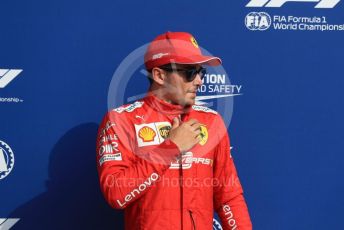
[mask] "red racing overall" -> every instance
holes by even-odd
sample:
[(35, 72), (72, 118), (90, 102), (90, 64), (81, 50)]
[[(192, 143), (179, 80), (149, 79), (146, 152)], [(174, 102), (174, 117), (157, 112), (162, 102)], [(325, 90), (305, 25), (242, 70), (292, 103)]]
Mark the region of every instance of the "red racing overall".
[[(166, 230), (185, 229), (212, 230), (214, 209), (218, 214), (222, 223), (223, 229), (252, 229), (249, 213), (243, 195), (243, 191), (231, 156), (229, 139), (225, 125), (218, 113), (206, 107), (194, 105), (186, 109), (181, 106), (167, 103), (150, 94), (143, 99), (128, 105), (122, 106), (107, 113), (100, 125), (97, 142), (97, 165), (101, 189), (107, 202), (116, 209), (125, 209), (125, 229), (135, 229)], [(196, 118), (201, 124), (201, 134), (202, 140), (182, 156), (177, 146), (167, 138), (174, 117), (178, 117), (185, 121)]]

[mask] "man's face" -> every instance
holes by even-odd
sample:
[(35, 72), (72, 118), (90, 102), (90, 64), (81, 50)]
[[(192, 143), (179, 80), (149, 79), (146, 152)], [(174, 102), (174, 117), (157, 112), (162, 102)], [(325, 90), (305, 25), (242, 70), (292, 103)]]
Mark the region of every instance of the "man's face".
[(166, 75), (164, 87), (166, 89), (166, 93), (165, 98), (171, 102), (171, 103), (186, 106), (195, 104), (195, 100), (198, 87), (202, 85), (201, 73), (194, 73), (195, 78), (191, 81), (187, 81), (187, 71), (182, 71), (191, 69), (195, 70), (199, 70), (203, 67), (200, 65), (188, 65), (172, 64), (172, 70), (166, 70)]

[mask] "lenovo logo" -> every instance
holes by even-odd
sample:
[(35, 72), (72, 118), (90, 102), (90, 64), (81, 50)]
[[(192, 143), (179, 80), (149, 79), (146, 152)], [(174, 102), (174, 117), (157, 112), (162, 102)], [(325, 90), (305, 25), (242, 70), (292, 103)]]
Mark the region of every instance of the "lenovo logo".
[(119, 207), (123, 207), (129, 202), (137, 196), (144, 191), (153, 184), (153, 182), (157, 181), (159, 179), (159, 175), (156, 173), (152, 173), (145, 181), (136, 188), (134, 189), (128, 194), (124, 197), (124, 201), (122, 202), (119, 200), (117, 200)]

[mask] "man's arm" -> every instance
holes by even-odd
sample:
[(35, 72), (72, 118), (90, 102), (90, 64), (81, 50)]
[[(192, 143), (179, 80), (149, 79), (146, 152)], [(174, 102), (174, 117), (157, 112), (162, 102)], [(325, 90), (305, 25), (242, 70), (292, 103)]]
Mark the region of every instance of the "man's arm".
[(216, 148), (215, 158), (214, 177), (215, 181), (214, 186), (214, 207), (221, 220), (223, 229), (230, 229), (251, 230), (252, 226), (246, 203), (243, 196), (243, 192), (233, 160), (230, 154), (230, 146), (228, 134), (221, 117), (218, 115), (219, 125), (220, 142)]
[(180, 153), (179, 147), (170, 140), (166, 140), (154, 149), (146, 152), (138, 158), (133, 151), (136, 151), (132, 147), (135, 139), (133, 129), (129, 124), (125, 115), (112, 111), (105, 116), (99, 128), (97, 140), (97, 166), (101, 189), (106, 200), (112, 207), (120, 209), (124, 208), (140, 197), (151, 188), (157, 180), (159, 180), (166, 170), (170, 167), (170, 163), (176, 159)]

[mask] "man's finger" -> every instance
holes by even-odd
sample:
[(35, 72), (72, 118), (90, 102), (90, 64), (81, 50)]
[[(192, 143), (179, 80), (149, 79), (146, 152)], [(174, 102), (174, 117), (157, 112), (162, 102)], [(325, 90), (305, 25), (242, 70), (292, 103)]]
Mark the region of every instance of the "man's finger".
[(198, 129), (194, 131), (195, 137), (199, 136), (201, 132), (200, 131), (199, 129)]
[(180, 124), (180, 123), (179, 119), (175, 117), (174, 119), (173, 117), (173, 120), (172, 129), (177, 128)]
[(195, 130), (193, 131), (200, 130), (201, 124), (200, 123), (196, 123), (192, 125), (192, 129)]
[(202, 140), (202, 139), (200, 135), (197, 135), (195, 139), (197, 144), (199, 142)]
[(192, 126), (194, 124), (199, 123), (199, 121), (195, 119), (191, 119), (186, 122), (185, 123)]

